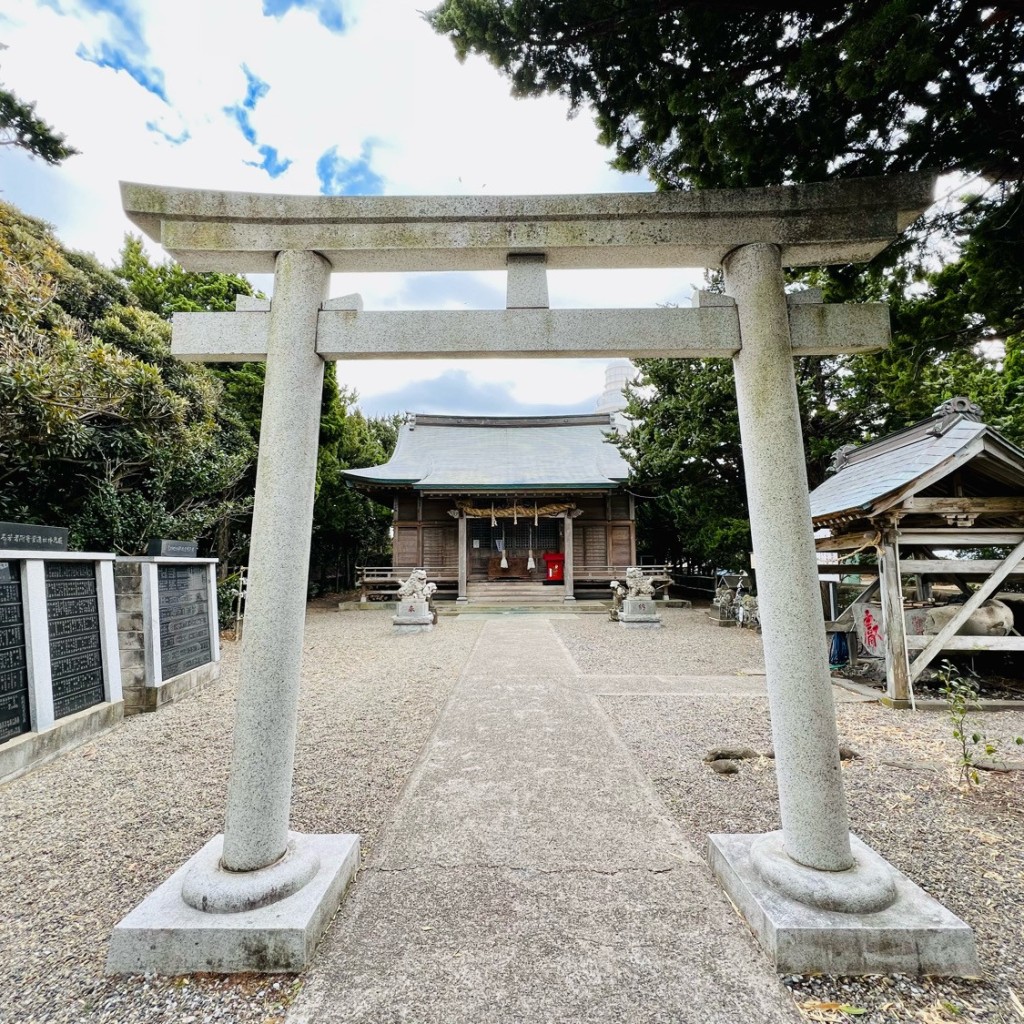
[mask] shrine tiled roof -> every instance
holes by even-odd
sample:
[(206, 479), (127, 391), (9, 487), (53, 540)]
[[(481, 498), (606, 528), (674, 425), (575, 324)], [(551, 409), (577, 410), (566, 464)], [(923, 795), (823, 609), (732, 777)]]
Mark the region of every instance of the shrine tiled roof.
[(627, 479), (630, 470), (617, 449), (607, 438), (614, 428), (612, 413), (577, 416), (517, 417), (413, 416), (401, 427), (395, 451), (386, 465), (345, 471), (344, 475), (355, 485), (386, 488), (407, 487), (426, 492), (546, 490), (557, 489), (614, 489)]
[(870, 443), (839, 453), (840, 469), (810, 493), (811, 515), (817, 525), (823, 525), (831, 520), (867, 517), (893, 507), (912, 495), (932, 486), (965, 461), (988, 451), (998, 451), (1004, 460), (1019, 467), (1024, 466), (1024, 454), (996, 431), (973, 416), (937, 415)]

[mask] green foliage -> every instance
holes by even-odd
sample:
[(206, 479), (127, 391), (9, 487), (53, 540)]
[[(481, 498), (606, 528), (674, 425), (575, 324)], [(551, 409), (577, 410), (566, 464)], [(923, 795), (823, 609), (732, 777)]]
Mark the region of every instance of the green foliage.
[(35, 113), (36, 103), (21, 100), (16, 94), (0, 85), (0, 145), (18, 147), (52, 165), (57, 165), (79, 152), (68, 144), (65, 136), (57, 132)]
[[(385, 462), (397, 438), (397, 427), (387, 421), (366, 420), (354, 409), (355, 393), (339, 389), (333, 364), (326, 365), (324, 377), (311, 554), (311, 576), (314, 590), (326, 588), (328, 576), (333, 575), (339, 587), (352, 586), (356, 563), (365, 551), (386, 548), (391, 515), (346, 486), (342, 470)], [(129, 285), (142, 308), (168, 321), (175, 312), (234, 310), (236, 295), (252, 295), (250, 282), (235, 275), (187, 272), (176, 263), (154, 264), (145, 254), (140, 237), (127, 235), (116, 274)], [(221, 405), (233, 427), (243, 438), (240, 446), (251, 451), (259, 442), (266, 364), (247, 362), (214, 366), (208, 372), (220, 382), (223, 394)], [(225, 493), (225, 501), (233, 513), (222, 518), (213, 538), (214, 551), (225, 566), (247, 561), (251, 518), (247, 513), (255, 487), (256, 464), (250, 461), (248, 468)], [(135, 332), (120, 344), (147, 346), (145, 332)]]
[[(221, 386), (220, 415), (236, 438), (237, 450), (247, 452), (247, 467), (223, 492), (223, 514), (218, 520), (212, 539), (212, 553), (221, 560), (222, 567), (245, 562), (247, 558), (256, 469), (255, 452), (258, 445), (265, 370), (263, 362), (213, 365), (206, 370)], [(224, 312), (234, 310), (236, 295), (253, 295), (250, 282), (236, 275), (188, 272), (172, 261), (154, 264), (145, 253), (140, 236), (125, 235), (116, 276), (128, 286), (136, 302), (145, 310), (164, 320), (170, 320), (175, 312), (213, 311)]]
[(241, 575), (238, 571), (225, 576), (218, 581), (217, 589), (218, 611), (218, 620), (220, 629), (225, 630), (233, 628), (236, 622), (236, 615), (238, 600), (242, 592)]
[[(177, 311), (232, 310), (238, 294), (253, 294), (248, 281), (234, 275), (190, 273), (173, 263), (152, 264), (137, 237), (127, 236), (116, 270), (101, 267), (93, 257), (63, 249), (46, 225), (0, 203), (0, 518), (68, 525), (75, 547), (135, 553), (154, 535), (203, 540), (226, 568), (247, 560), (265, 370), (263, 363), (246, 363), (208, 368), (171, 357), (169, 318)], [(333, 365), (327, 366), (324, 380), (311, 572), (322, 584), (332, 572), (340, 585), (351, 586), (357, 559), (387, 547), (391, 514), (347, 487), (341, 471), (386, 461), (398, 435), (394, 419), (366, 420), (354, 407), (355, 393), (339, 390)]]
[[(970, 728), (968, 721), (969, 714), (980, 709), (978, 679), (973, 673), (965, 675), (949, 660), (944, 660), (938, 673), (941, 692), (948, 702), (948, 713), (952, 726), (952, 735), (959, 745), (956, 763), (959, 783), (972, 787), (980, 784), (980, 775), (978, 767), (978, 754), (989, 760), (999, 752), (1000, 740), (990, 738), (983, 732)], [(1016, 746), (1024, 746), (1024, 736), (1015, 736), (1012, 741)]]
[(1024, 165), (1024, 111), (1021, 95), (1024, 12), (1012, 5), (987, 7), (962, 0), (883, 0), (786, 4), (654, 3), (638, 5), (624, 0), (446, 0), (427, 16), (434, 29), (450, 37), (460, 58), (480, 52), (510, 77), (516, 95), (559, 93), (576, 109), (592, 106), (602, 141), (615, 148), (622, 170), (646, 170), (663, 187), (730, 187), (935, 168), (955, 168), (1016, 181)]
[(149, 536), (199, 537), (235, 508), (224, 492), (244, 473), (254, 454), (246, 435), (221, 408), (222, 389), (216, 378), (202, 367), (184, 365), (169, 356), (169, 325), (153, 314), (132, 305), (129, 289), (91, 257), (65, 250), (42, 224), (0, 203), (0, 501), (0, 518), (68, 525), (75, 546), (131, 553), (141, 550)]
[(394, 440), (387, 444), (390, 420), (366, 420), (354, 406), (356, 394), (348, 389), (338, 387), (334, 363), (325, 366), (317, 478), (317, 494), (314, 507), (313, 548), (311, 571), (312, 589), (317, 592), (329, 589), (328, 577), (333, 573), (335, 589), (348, 589), (355, 584), (355, 565), (362, 563), (368, 552), (381, 550), (387, 547), (391, 520), (391, 512), (350, 488), (341, 474), (343, 470), (379, 464), (386, 461), (394, 447)]
[(251, 284), (245, 278), (229, 274), (188, 272), (175, 262), (152, 263), (144, 252), (141, 237), (130, 234), (125, 236), (121, 254), (121, 262), (114, 272), (129, 285), (139, 305), (165, 319), (170, 319), (174, 312), (229, 311), (234, 309), (236, 295), (253, 295)]

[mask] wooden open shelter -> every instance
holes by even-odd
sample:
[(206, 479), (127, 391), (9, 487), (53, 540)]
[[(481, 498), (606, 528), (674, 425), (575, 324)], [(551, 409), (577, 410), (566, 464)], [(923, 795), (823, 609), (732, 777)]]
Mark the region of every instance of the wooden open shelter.
[[(846, 446), (835, 453), (835, 474), (810, 494), (815, 529), (828, 528), (830, 535), (817, 538), (818, 551), (838, 552), (841, 558), (860, 552), (877, 553), (877, 566), (824, 564), (822, 573), (847, 572), (875, 579), (827, 629), (851, 634), (858, 623), (861, 637), (878, 638), (884, 653), (889, 701), (901, 705), (909, 700), (913, 684), (943, 652), (1024, 651), (1024, 639), (1018, 635), (996, 636), (958, 635), (973, 613), (1009, 580), (1024, 580), (1024, 452), (980, 419), (980, 409), (964, 398), (944, 402), (930, 418), (861, 447)], [(919, 630), (922, 617), (908, 614), (907, 604), (926, 609), (933, 597), (932, 585), (940, 581), (955, 585), (963, 602), (937, 633), (928, 636)], [(914, 601), (904, 600), (904, 580), (914, 578)], [(881, 624), (871, 622), (871, 601), (880, 603)]]

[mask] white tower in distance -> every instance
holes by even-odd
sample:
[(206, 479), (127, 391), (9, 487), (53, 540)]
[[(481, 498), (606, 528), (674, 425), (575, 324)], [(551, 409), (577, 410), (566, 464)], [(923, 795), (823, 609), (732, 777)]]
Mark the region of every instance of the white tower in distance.
[(629, 429), (629, 422), (624, 413), (627, 404), (624, 392), (626, 384), (632, 380), (636, 373), (636, 369), (630, 361), (625, 359), (620, 359), (609, 362), (606, 368), (605, 389), (597, 401), (596, 413), (614, 413), (615, 428), (622, 434)]

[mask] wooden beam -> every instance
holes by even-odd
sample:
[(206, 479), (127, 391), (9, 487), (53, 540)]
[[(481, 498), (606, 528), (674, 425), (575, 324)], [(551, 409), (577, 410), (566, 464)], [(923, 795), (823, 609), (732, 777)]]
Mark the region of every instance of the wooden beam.
[(974, 611), (997, 590), (999, 586), (1019, 564), (1024, 555), (1024, 542), (1020, 542), (1013, 550), (960, 608), (956, 615), (931, 640), (914, 660), (910, 667), (911, 682), (916, 680), (924, 670), (942, 650), (951, 637), (955, 636)]
[(1015, 545), (1024, 539), (1024, 530), (1009, 530), (1005, 528), (961, 528), (952, 527), (947, 529), (929, 529), (899, 528), (898, 533), (901, 549), (921, 546), (926, 547), (951, 548), (976, 547), (999, 545)]
[(817, 538), (815, 544), (817, 551), (839, 551), (860, 549), (866, 545), (872, 545), (877, 536), (877, 531), (862, 531), (838, 536)]
[(827, 575), (831, 574), (845, 576), (855, 575), (860, 576), (878, 576), (878, 565), (860, 565), (853, 563), (818, 563), (818, 569), (819, 575)]
[[(946, 578), (951, 579), (962, 593), (969, 598), (973, 592), (967, 578), (962, 574), (954, 574)], [(925, 590), (930, 591), (933, 577), (919, 573), (914, 575), (920, 590), (923, 583)], [(925, 559), (934, 561), (937, 557), (933, 549), (922, 545), (919, 550), (921, 556)]]
[(994, 497), (924, 497), (917, 496), (907, 498), (901, 507), (908, 512), (947, 515), (1024, 514), (1024, 496)]
[[(955, 635), (944, 641), (943, 651), (975, 652), (980, 651), (1010, 652), (1017, 651), (1024, 651), (1024, 637), (1012, 636), (979, 636)], [(913, 650), (924, 649), (933, 638), (929, 635), (911, 635), (906, 637), (908, 649)]]
[[(903, 559), (901, 563), (901, 572), (905, 575), (988, 576), (1005, 563), (999, 559)], [(1024, 567), (1010, 571), (1009, 575), (1019, 576), (1024, 575)]]

